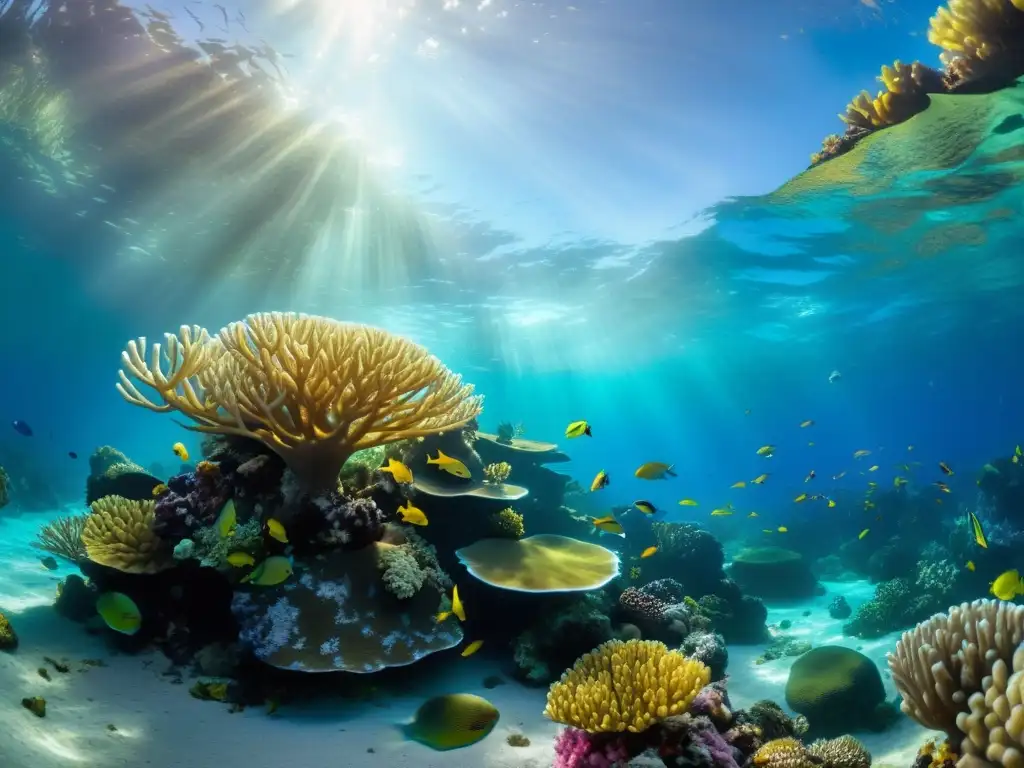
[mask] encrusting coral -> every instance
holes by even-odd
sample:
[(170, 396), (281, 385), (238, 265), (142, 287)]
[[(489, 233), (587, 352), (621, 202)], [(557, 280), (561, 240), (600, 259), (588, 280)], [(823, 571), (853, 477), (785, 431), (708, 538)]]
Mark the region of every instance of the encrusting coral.
[[(123, 354), (118, 390), (129, 403), (159, 412), (178, 411), (198, 423), (188, 427), (199, 432), (244, 436), (260, 440), (279, 455), (309, 490), (321, 491), (336, 487), (338, 474), (347, 459), (356, 451), (404, 439), (433, 434), (461, 427), (481, 412), (483, 400), (423, 347), (380, 329), (301, 314), (272, 312), (252, 314), (227, 326), (215, 337), (199, 326), (182, 326), (177, 335), (165, 334), (165, 344), (148, 345), (145, 337), (129, 342)], [(162, 402), (155, 402), (142, 394), (129, 376), (154, 389)]]
[(129, 573), (156, 573), (173, 565), (173, 560), (163, 542), (153, 531), (154, 511), (154, 502), (129, 500), (118, 496), (108, 496), (91, 503), (91, 513), (87, 516), (82, 530), (81, 539), (88, 559), (98, 564)]
[(709, 669), (700, 662), (692, 660), (658, 642), (637, 640), (624, 641), (611, 640), (585, 655), (550, 688), (544, 713), (550, 719), (590, 732), (642, 732), (658, 721), (685, 712), (699, 692), (709, 681)]
[(87, 557), (86, 550), (82, 540), (82, 534), (87, 518), (84, 514), (72, 516), (61, 516), (45, 524), (37, 534), (37, 541), (32, 543), (32, 547), (45, 551), (72, 562), (77, 562)]

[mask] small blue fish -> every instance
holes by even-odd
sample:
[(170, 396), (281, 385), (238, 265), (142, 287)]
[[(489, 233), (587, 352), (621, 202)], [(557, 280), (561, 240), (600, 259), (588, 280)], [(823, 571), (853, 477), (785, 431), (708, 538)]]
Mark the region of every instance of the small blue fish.
[(21, 420), (14, 420), (12, 423), (12, 427), (20, 434), (27, 437), (32, 437), (34, 433), (29, 424)]

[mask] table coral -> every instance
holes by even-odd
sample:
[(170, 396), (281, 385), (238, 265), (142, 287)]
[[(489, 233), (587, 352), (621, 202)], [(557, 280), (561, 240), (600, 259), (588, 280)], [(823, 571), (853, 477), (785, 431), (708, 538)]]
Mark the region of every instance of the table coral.
[(659, 720), (685, 712), (700, 690), (708, 683), (710, 674), (707, 667), (657, 642), (634, 640), (627, 641), (611, 640), (581, 658), (550, 688), (544, 713), (550, 719), (591, 732), (642, 732)]
[(430, 654), (456, 646), (464, 638), (458, 620), (434, 621), (442, 600), (441, 593), (425, 586), (408, 599), (397, 599), (383, 587), (379, 566), (380, 543), (353, 551), (334, 550), (294, 564), (294, 575), (285, 583), (272, 587), (256, 587), (235, 593), (232, 608), (241, 625), (240, 639), (261, 661), (275, 667), (306, 672), (346, 671), (369, 674), (384, 668), (411, 664)]
[(492, 586), (516, 591), (540, 593), (549, 592), (589, 591), (599, 589), (616, 577), (619, 571), (619, 559), (615, 553), (598, 545), (554, 534), (543, 534), (517, 540), (493, 538), (483, 539), (457, 551), (456, 555), (474, 577)]
[[(117, 389), (129, 403), (159, 412), (178, 411), (197, 422), (189, 428), (202, 432), (245, 436), (261, 441), (280, 456), (308, 489), (317, 491), (335, 488), (340, 469), (356, 450), (459, 428), (481, 412), (483, 400), (423, 347), (383, 330), (304, 314), (271, 312), (253, 314), (224, 328), (214, 338), (200, 326), (182, 326), (178, 334), (165, 334), (165, 344), (148, 345), (145, 337), (129, 342), (123, 354)], [(159, 403), (142, 394), (132, 378), (155, 390)]]

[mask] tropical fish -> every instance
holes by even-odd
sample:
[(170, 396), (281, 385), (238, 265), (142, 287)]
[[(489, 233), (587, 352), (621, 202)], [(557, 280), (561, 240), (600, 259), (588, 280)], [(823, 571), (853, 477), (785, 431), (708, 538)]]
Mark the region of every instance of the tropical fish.
[(96, 602), (96, 610), (108, 627), (115, 631), (128, 635), (134, 635), (139, 631), (142, 621), (141, 613), (133, 600), (125, 594), (118, 592), (105, 592), (99, 596)]
[(633, 503), (634, 507), (644, 514), (651, 515), (655, 514), (657, 511), (656, 507), (651, 502), (644, 500), (638, 500)]
[(68, 457), (72, 459), (76, 459), (78, 458), (78, 454), (74, 451), (69, 451), (67, 455), (68, 455)]
[(840, 379), (841, 379), (842, 375), (838, 370), (834, 370), (829, 374), (828, 380), (830, 384), (834, 383)]
[(154, 486), (151, 493), (153, 497), (158, 497), (163, 494), (169, 491), (169, 487), (163, 483), (159, 483)]
[(757, 449), (756, 454), (770, 459), (773, 455), (777, 447), (769, 444), (770, 445), (765, 445)]
[(878, 483), (873, 481), (869, 481), (868, 483), (868, 487), (869, 489), (867, 493), (869, 494), (873, 492), (878, 486)]
[(900, 476), (896, 476), (894, 479), (894, 487), (898, 488), (903, 486), (907, 484), (908, 480)]
[(34, 433), (30, 425), (22, 420), (13, 420), (12, 425), (13, 429), (25, 437), (32, 437)]
[(754, 484), (760, 485), (765, 483), (769, 476), (769, 473), (764, 473), (754, 478), (751, 482)]
[(442, 611), (435, 616), (435, 622), (440, 623), (446, 620), (453, 615), (451, 611)]
[(951, 493), (950, 489), (946, 483), (939, 481), (934, 483), (942, 492), (947, 493)]
[(674, 465), (671, 465), (660, 462), (648, 462), (641, 465), (634, 473), (635, 477), (648, 480), (653, 480), (664, 479), (666, 475), (672, 477), (677, 476), (673, 469)]
[(969, 511), (968, 513), (970, 522), (975, 540), (978, 545), (983, 548), (987, 548), (987, 539), (985, 535), (980, 521), (974, 512)]
[(954, 475), (954, 471), (950, 468), (948, 464), (940, 461), (939, 463), (939, 467), (942, 472), (948, 476)]
[(591, 427), (588, 422), (584, 420), (571, 422), (565, 429), (565, 437), (571, 439), (583, 436), (593, 437)]
[(59, 565), (55, 558), (51, 556), (45, 556), (40, 558), (41, 565), (48, 570), (58, 570)]
[(715, 509), (711, 512), (711, 516), (729, 516), (734, 514), (733, 510), (729, 508), (724, 507)]
[(745, 409), (744, 411), (744, 415), (750, 415), (751, 413), (751, 409)]
[(816, 474), (815, 470), (812, 469), (805, 478), (804, 481), (805, 483), (809, 482), (815, 478)]
[(398, 508), (402, 521), (413, 525), (422, 526), (428, 525), (428, 519), (423, 511), (412, 505), (411, 501), (407, 500), (406, 504)]
[(867, 470), (870, 472), (874, 472), (878, 470), (879, 469), (879, 465), (875, 464), (877, 465), (873, 465)]
[(658, 549), (656, 546), (651, 546), (644, 549), (640, 556), (641, 560), (652, 556), (657, 553)]
[(914, 447), (914, 445), (909, 445), (908, 444), (907, 449), (908, 452), (913, 451)]
[(812, 447), (816, 444), (815, 443), (814, 441), (810, 441), (806, 444), (810, 447)]
[(621, 536), (624, 536), (624, 529), (612, 515), (599, 518), (592, 518), (593, 526), (603, 532)]
[(281, 522), (274, 518), (269, 518), (266, 523), (267, 527), (267, 531), (271, 537), (280, 542), (287, 544), (288, 540), (285, 528)]
[(1024, 593), (1024, 582), (1016, 569), (1012, 569), (1001, 574), (990, 584), (990, 592), (996, 597), (1001, 600), (1010, 600), (1017, 596)]
[(766, 534), (773, 534), (776, 532), (772, 529), (762, 529), (762, 532)]
[(610, 478), (605, 470), (601, 470), (596, 475), (590, 486), (590, 491), (595, 492), (609, 485), (610, 483)]
[(458, 477), (466, 479), (471, 477), (470, 471), (462, 461), (448, 456), (438, 449), (438, 455), (436, 459), (431, 459), (428, 455), (427, 462), (428, 465), (432, 464), (437, 465), (439, 469)]
[(237, 551), (227, 555), (226, 559), (229, 564), (235, 567), (241, 567), (254, 565), (255, 561), (252, 555), (247, 552)]
[(865, 457), (871, 454), (871, 451), (866, 449), (861, 449), (853, 452), (853, 458), (857, 459)]
[(833, 476), (832, 477), (833, 480), (838, 480), (844, 477), (844, 476), (848, 473), (844, 470)]
[(466, 615), (464, 607), (458, 592), (457, 585), (453, 586), (453, 591), (451, 601), (452, 604), (451, 609), (452, 613), (463, 623), (466, 619)]
[(693, 507), (698, 506), (698, 502), (692, 499), (687, 498), (679, 501), (678, 504), (682, 506), (688, 506)]
[[(985, 463), (982, 468), (983, 472), (991, 474), (1001, 474), (999, 470), (995, 466), (990, 463)], [(1013, 459), (1015, 464), (1018, 457), (1014, 456)]]
[(475, 640), (466, 646), (460, 655), (465, 658), (470, 656), (477, 652), (483, 644), (484, 640)]
[(224, 505), (218, 516), (215, 524), (219, 535), (222, 540), (234, 536), (237, 523), (237, 515), (233, 499), (229, 499)]
[(965, 565), (965, 566), (969, 571), (974, 572), (976, 568), (975, 564), (972, 560), (968, 560)]
[(777, 531), (780, 533), (787, 533), (789, 529), (785, 526), (778, 526)]
[(746, 487), (746, 482), (744, 481), (739, 481), (729, 486), (733, 489), (744, 488)]
[(274, 586), (287, 580), (293, 573), (293, 567), (290, 558), (282, 556), (272, 556), (261, 561), (252, 572), (243, 577), (242, 583), (249, 583), (260, 586)]
[(868, 534), (870, 529), (869, 528), (865, 528), (859, 533), (858, 538), (858, 539), (862, 539), (866, 537)]
[(172, 451), (181, 461), (185, 462), (189, 461), (189, 454), (184, 444), (180, 442), (177, 442), (172, 445)]
[(468, 746), (480, 741), (492, 731), (500, 716), (498, 711), (489, 701), (473, 694), (457, 693), (434, 697), (426, 701), (417, 711), (411, 723), (404, 725), (403, 731), (407, 737), (439, 751), (449, 750)]
[[(400, 484), (408, 484), (413, 482), (413, 476), (411, 470), (403, 463), (393, 458), (389, 458), (387, 466), (380, 469), (380, 471), (390, 473), (395, 481)], [(428, 464), (431, 463), (428, 456)]]
[(826, 497), (827, 501), (827, 505), (829, 508), (833, 508), (836, 506), (836, 502), (833, 499)]
[(754, 518), (759, 517), (759, 515), (756, 511), (752, 511), (746, 516), (749, 518)]
[(807, 500), (808, 496), (806, 493), (802, 493), (794, 498), (794, 502), (801, 503)]
[(805, 428), (813, 426), (815, 422), (812, 420), (806, 420), (802, 422), (801, 421), (800, 426), (801, 428)]

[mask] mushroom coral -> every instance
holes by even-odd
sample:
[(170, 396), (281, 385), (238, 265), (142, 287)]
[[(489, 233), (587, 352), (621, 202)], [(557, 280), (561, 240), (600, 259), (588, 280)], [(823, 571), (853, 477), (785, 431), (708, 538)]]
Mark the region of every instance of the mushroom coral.
[(153, 531), (155, 502), (132, 500), (117, 496), (108, 496), (91, 503), (91, 510), (82, 527), (81, 538), (88, 559), (98, 564), (128, 573), (156, 573), (175, 565), (163, 542)]
[[(334, 488), (343, 463), (357, 450), (459, 428), (482, 411), (482, 398), (422, 346), (379, 329), (304, 314), (272, 312), (253, 314), (222, 329), (215, 338), (199, 326), (182, 326), (177, 335), (165, 334), (165, 343), (148, 346), (145, 337), (129, 342), (123, 354), (117, 389), (128, 402), (158, 412), (178, 411), (198, 423), (187, 428), (200, 432), (248, 437), (259, 440), (277, 452), (308, 490), (319, 491)], [(155, 390), (161, 402), (154, 402), (141, 393), (130, 376)]]
[(503, 589), (534, 593), (584, 591), (599, 589), (616, 577), (619, 571), (619, 557), (613, 552), (597, 545), (558, 535), (542, 534), (520, 539), (504, 538), (485, 538), (455, 552), (459, 561), (466, 566), (471, 575), (489, 585)]
[(583, 656), (550, 687), (544, 714), (550, 719), (591, 733), (628, 731), (640, 733), (664, 718), (684, 713), (702, 688), (709, 683), (710, 671), (705, 665), (676, 651), (670, 651), (662, 642), (635, 640), (610, 640)]
[(355, 551), (335, 550), (306, 561), (295, 561), (293, 578), (275, 587), (255, 587), (235, 593), (232, 608), (242, 627), (241, 638), (258, 659), (271, 666), (305, 672), (345, 671), (368, 674), (385, 668), (409, 665), (428, 655), (458, 645), (463, 636), (459, 622), (452, 617), (438, 623), (435, 619), (444, 595), (428, 582), (402, 600), (387, 590), (381, 578), (381, 553), (389, 546), (379, 542)]

